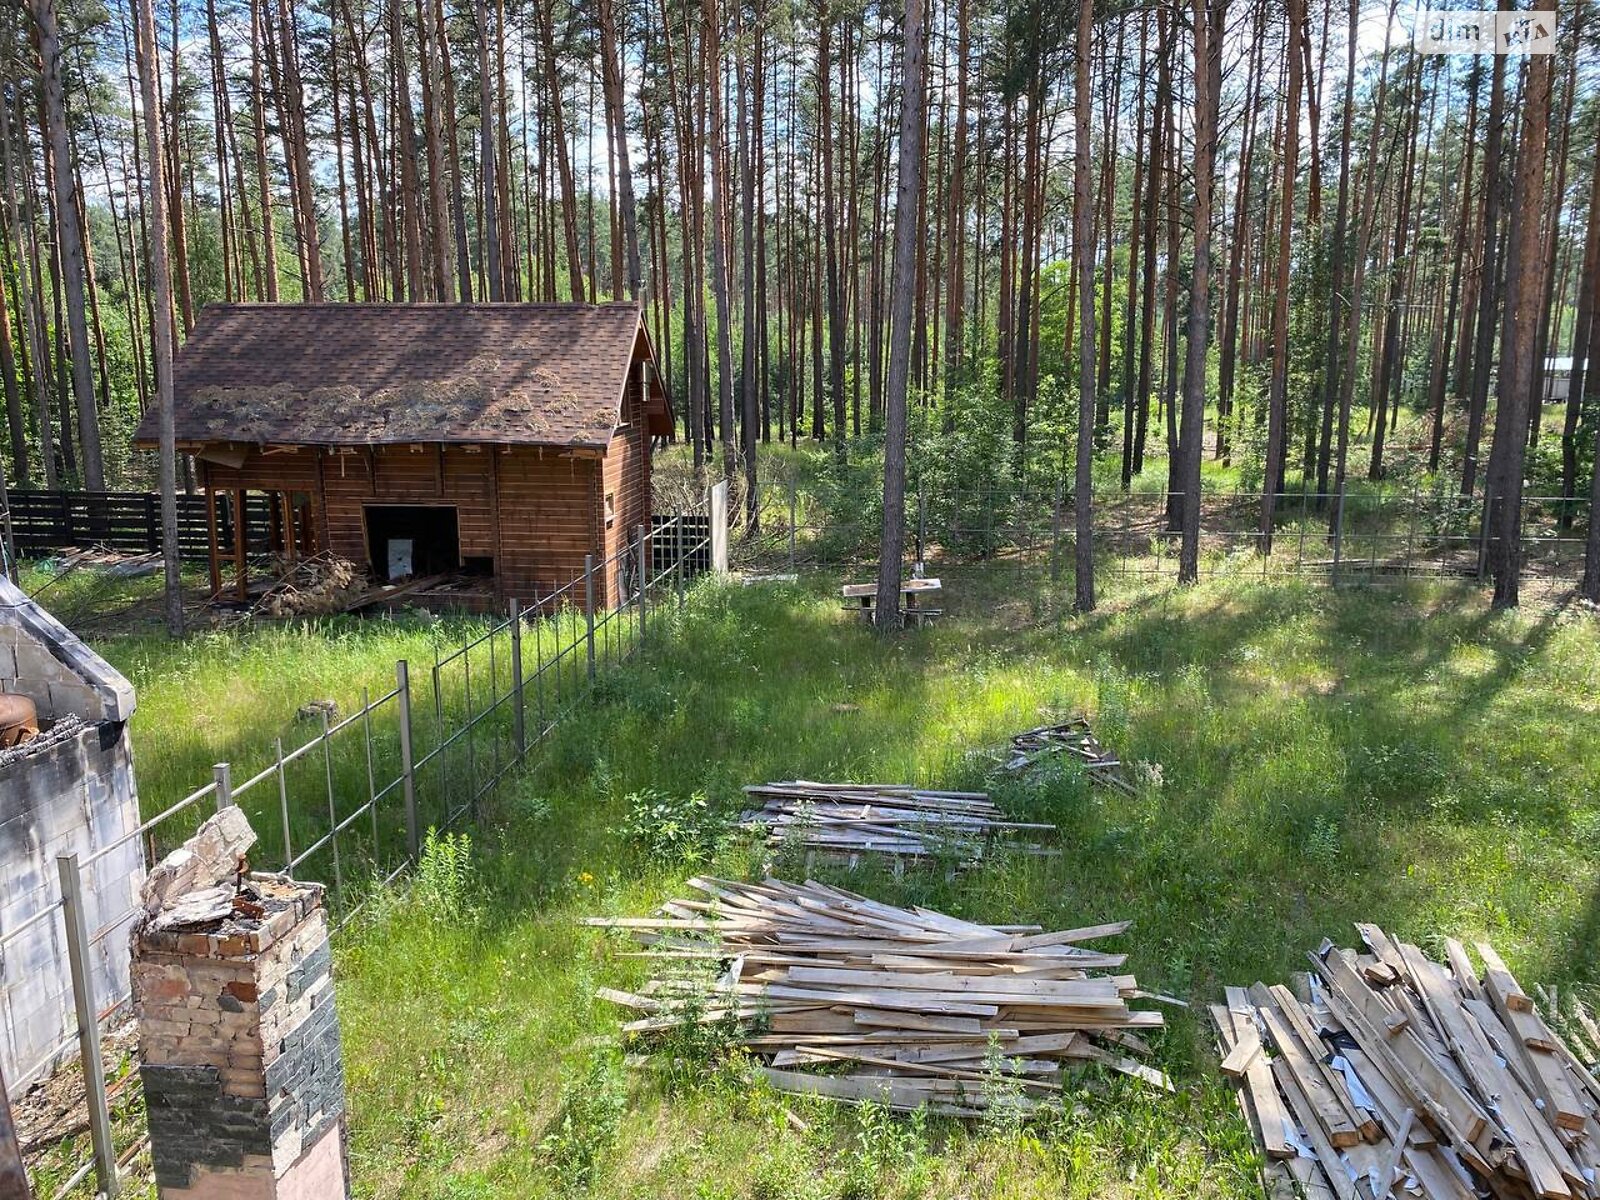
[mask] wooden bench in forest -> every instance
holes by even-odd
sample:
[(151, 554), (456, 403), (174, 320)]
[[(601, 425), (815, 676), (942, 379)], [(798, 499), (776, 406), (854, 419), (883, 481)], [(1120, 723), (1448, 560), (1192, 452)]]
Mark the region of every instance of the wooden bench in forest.
[[(936, 598), (942, 594), (942, 582), (937, 578), (911, 578), (903, 581), (901, 588), (902, 604), (901, 615), (908, 624), (919, 626), (942, 615), (943, 609), (923, 607), (922, 601), (927, 598)], [(864, 620), (871, 621), (875, 611), (878, 585), (874, 582), (844, 585), (840, 591), (846, 610), (859, 612)]]

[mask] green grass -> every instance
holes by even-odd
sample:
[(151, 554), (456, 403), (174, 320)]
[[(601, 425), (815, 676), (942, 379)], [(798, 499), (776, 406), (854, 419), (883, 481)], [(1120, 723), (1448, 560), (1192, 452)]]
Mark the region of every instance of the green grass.
[[(1180, 1092), (1163, 1098), (1124, 1080), (1087, 1079), (1071, 1093), (1065, 1116), (1025, 1129), (974, 1129), (800, 1102), (751, 1087), (737, 1065), (692, 1053), (671, 1070), (625, 1070), (613, 1041), (620, 1013), (592, 997), (596, 986), (638, 983), (642, 970), (617, 941), (576, 924), (581, 915), (645, 913), (698, 869), (749, 875), (763, 865), (750, 846), (714, 839), (694, 861), (649, 859), (624, 834), (631, 793), (706, 797), (714, 814), (735, 812), (743, 783), (788, 776), (900, 779), (989, 788), (1012, 811), (1061, 826), (1062, 857), (993, 862), (952, 882), (936, 872), (832, 874), (834, 881), (896, 903), (924, 903), (974, 919), (1065, 926), (1128, 916), (1136, 928), (1120, 942), (1143, 985), (1207, 1004), (1229, 983), (1285, 979), (1323, 937), (1350, 940), (1352, 920), (1375, 920), (1434, 950), (1441, 935), (1491, 938), (1526, 980), (1593, 985), (1600, 935), (1600, 877), (1591, 852), (1600, 824), (1600, 656), (1593, 613), (1547, 603), (1496, 616), (1472, 589), (1416, 584), (1373, 590), (1243, 578), (1225, 574), (1189, 592), (1110, 579), (1102, 612), (1060, 619), (1011, 565), (946, 570), (950, 615), (940, 627), (883, 641), (842, 613), (826, 577), (780, 590), (701, 586), (647, 656), (603, 677), (591, 708), (560, 729), (474, 830), (471, 879), (430, 864), (415, 887), (387, 894), (337, 944), (358, 1196), (371, 1197), (554, 1195), (721, 1197), (964, 1195), (1110, 1197), (1256, 1196), (1253, 1153), (1196, 1017), (1176, 1013), (1157, 1050)], [(294, 713), (307, 698), (333, 697), (349, 712), (363, 690), (389, 687), (397, 656), (423, 663), (483, 628), (472, 620), (429, 624), (402, 617), (215, 629), (172, 644), (141, 621), (90, 620), (93, 641), (140, 689), (134, 733), (144, 810), (153, 812), (208, 780), (213, 761), (259, 766), (277, 735), (298, 742), (316, 731)], [(1083, 709), (1147, 782), (1134, 801), (1093, 791), (1071, 771), (1029, 783), (988, 780), (986, 752), (1045, 714)], [(69, 577), (86, 609), (149, 599), (136, 587), (107, 597)]]
[[(1136, 927), (1120, 941), (1143, 985), (1206, 1004), (1228, 983), (1284, 979), (1324, 936), (1350, 940), (1352, 920), (1375, 920), (1428, 947), (1444, 934), (1491, 938), (1525, 980), (1591, 984), (1600, 943), (1600, 879), (1591, 850), (1600, 827), (1600, 660), (1594, 615), (1557, 607), (1493, 616), (1474, 592), (1417, 585), (1376, 592), (1224, 579), (1184, 593), (1164, 587), (1115, 595), (1096, 615), (1055, 621), (965, 571), (948, 579), (954, 613), (940, 628), (882, 641), (841, 614), (826, 584), (771, 591), (702, 587), (671, 637), (606, 681), (591, 716), (565, 726), (474, 837), (475, 879), (393, 896), (338, 949), (358, 1195), (377, 1197), (552, 1195), (579, 1189), (615, 1197), (915, 1196), (1229, 1197), (1258, 1195), (1251, 1148), (1196, 1017), (1179, 1013), (1157, 1049), (1180, 1091), (1162, 1098), (1123, 1081), (1090, 1080), (1070, 1095), (1067, 1116), (1033, 1129), (972, 1129), (799, 1103), (750, 1086), (735, 1065), (685, 1060), (677, 1071), (625, 1071), (610, 1056), (619, 1012), (593, 998), (595, 986), (637, 983), (642, 970), (610, 936), (577, 926), (585, 913), (643, 913), (700, 868), (741, 874), (761, 867), (751, 848), (722, 840), (703, 862), (650, 862), (622, 837), (629, 794), (649, 787), (672, 797), (704, 792), (716, 811), (735, 811), (742, 783), (785, 776), (898, 778), (970, 787), (984, 778), (984, 751), (1049, 711), (1090, 710), (1105, 738), (1152, 781), (1133, 801), (1091, 790), (1076, 773), (993, 788), (1004, 806), (1060, 824), (1062, 857), (996, 862), (949, 883), (939, 873), (830, 875), (831, 879), (889, 901), (926, 903), (972, 919), (1060, 926), (1131, 917)], [(475, 912), (440, 917), (458, 885)]]
[[(468, 877), (435, 853), (413, 886), (385, 894), (337, 944), (358, 1196), (460, 1198), (590, 1193), (607, 1197), (1256, 1197), (1253, 1151), (1197, 1016), (1177, 1012), (1157, 1051), (1180, 1091), (1164, 1098), (1120, 1078), (1075, 1083), (1063, 1116), (1023, 1129), (973, 1129), (776, 1097), (700, 1046), (648, 1071), (624, 1068), (614, 1039), (620, 1017), (593, 989), (639, 982), (643, 970), (615, 939), (578, 926), (581, 915), (645, 913), (695, 872), (759, 873), (762, 856), (738, 841), (710, 839), (694, 860), (648, 858), (625, 835), (632, 793), (705, 797), (714, 815), (735, 813), (743, 783), (781, 777), (901, 779), (990, 789), (1009, 810), (1061, 826), (1061, 858), (996, 860), (951, 882), (937, 872), (829, 874), (831, 880), (892, 902), (928, 904), (972, 919), (1063, 926), (1128, 917), (1136, 927), (1118, 942), (1143, 985), (1205, 1005), (1228, 983), (1285, 979), (1324, 936), (1350, 941), (1352, 920), (1375, 920), (1435, 951), (1442, 935), (1491, 938), (1525, 981), (1596, 985), (1600, 946), (1600, 642), (1594, 613), (1547, 602), (1495, 616), (1474, 589), (1416, 583), (1336, 592), (1314, 582), (1248, 579), (1254, 559), (1208, 555), (1208, 582), (1187, 592), (1110, 575), (1100, 613), (1064, 618), (1039, 596), (1040, 566), (943, 567), (949, 616), (939, 627), (883, 641), (840, 612), (830, 578), (763, 591), (701, 585), (647, 656), (603, 677), (591, 706), (559, 729), (474, 829)], [(392, 685), (396, 657), (424, 665), (482, 630), (479, 620), (339, 619), (206, 629), (177, 644), (160, 635), (154, 583), (31, 571), (25, 580), (134, 680), (140, 696), (133, 731), (144, 812), (152, 814), (205, 783), (219, 760), (246, 774), (266, 763), (275, 737), (296, 745), (317, 731), (296, 712), (308, 699), (334, 698), (345, 712)], [(1011, 732), (1081, 708), (1146, 781), (1136, 800), (1099, 793), (1072, 771), (1029, 782), (987, 779), (988, 756)], [(831, 519), (818, 493), (826, 448), (783, 457), (802, 482), (802, 521)], [(303, 807), (295, 816), (314, 830), (325, 815)], [(787, 503), (769, 470), (769, 498)]]

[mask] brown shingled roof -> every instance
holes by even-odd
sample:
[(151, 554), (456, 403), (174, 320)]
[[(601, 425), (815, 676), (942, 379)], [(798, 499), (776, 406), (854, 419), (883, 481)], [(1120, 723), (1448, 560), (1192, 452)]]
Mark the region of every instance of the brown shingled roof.
[[(636, 304), (250, 304), (209, 306), (175, 359), (174, 383), (177, 434), (179, 441), (335, 445), (430, 442), (605, 446), (614, 431), (636, 344), (646, 358), (653, 358)], [(139, 443), (157, 440), (156, 413), (150, 410), (138, 430)]]

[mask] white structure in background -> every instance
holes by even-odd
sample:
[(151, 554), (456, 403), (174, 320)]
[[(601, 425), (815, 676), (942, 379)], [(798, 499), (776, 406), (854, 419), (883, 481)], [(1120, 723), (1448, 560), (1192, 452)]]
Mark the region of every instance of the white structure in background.
[(39, 735), (0, 753), (0, 994), (0, 1060), (8, 1089), (16, 1095), (78, 1045), (64, 921), (59, 909), (40, 916), (61, 898), (57, 855), (75, 853), (84, 859), (105, 847), (116, 847), (83, 872), (83, 894), (96, 1008), (100, 1013), (127, 1000), (129, 989), (129, 928), (136, 914), (145, 865), (140, 839), (130, 836), (140, 822), (127, 724), (136, 704), (130, 683), (26, 594), (0, 576), (0, 692), (25, 696), (37, 707)]
[(1544, 375), (1544, 403), (1564, 402), (1568, 399), (1571, 380), (1575, 360), (1571, 357), (1552, 357), (1546, 359)]

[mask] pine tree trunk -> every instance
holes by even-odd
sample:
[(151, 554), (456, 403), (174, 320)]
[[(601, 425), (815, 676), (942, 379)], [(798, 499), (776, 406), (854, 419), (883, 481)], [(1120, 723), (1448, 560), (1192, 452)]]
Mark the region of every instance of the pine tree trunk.
[[(1120, 70), (1114, 74), (1107, 92), (1103, 122), (1105, 133), (1103, 141), (1105, 158), (1101, 170), (1101, 206), (1104, 241), (1103, 259), (1105, 266), (1101, 279), (1101, 313), (1098, 325), (1097, 427), (1109, 430), (1112, 356), (1112, 311), (1115, 277), (1115, 213), (1122, 75)], [(1117, 37), (1111, 59), (1120, 65), (1124, 60), (1126, 18), (1118, 18)]]
[(1225, 463), (1229, 462), (1229, 424), (1232, 419), (1238, 353), (1240, 301), (1244, 258), (1251, 214), (1252, 162), (1257, 124), (1265, 5), (1258, 3), (1252, 33), (1249, 77), (1247, 81), (1239, 168), (1223, 304), (1223, 317), (1219, 359), (1216, 447), (1215, 458)]
[(894, 236), (893, 280), (890, 296), (890, 341), (885, 403), (885, 454), (883, 520), (876, 605), (876, 620), (881, 629), (897, 628), (901, 622), (901, 586), (903, 569), (906, 469), (907, 410), (920, 198), (923, 185), (923, 112), (926, 101), (925, 57), (923, 15), (924, 0), (905, 0), (902, 99)]
[[(1193, 0), (1194, 56), (1194, 258), (1187, 326), (1187, 348), (1178, 454), (1180, 460), (1179, 489), (1183, 495), (1179, 583), (1197, 582), (1201, 507), (1200, 476), (1204, 434), (1206, 361), (1209, 339), (1210, 272), (1212, 205), (1221, 69), (1221, 44), (1226, 26), (1226, 0)], [(1293, 170), (1286, 170), (1286, 191), (1291, 193)]]
[(1333, 229), (1327, 308), (1328, 337), (1320, 379), (1320, 403), (1322, 422), (1317, 465), (1317, 491), (1320, 497), (1329, 493), (1334, 420), (1337, 397), (1341, 394), (1340, 372), (1342, 363), (1340, 333), (1343, 326), (1339, 315), (1341, 303), (1345, 302), (1344, 274), (1349, 238), (1348, 224), (1354, 106), (1354, 84), (1359, 26), (1359, 0), (1349, 0), (1346, 42), (1346, 73), (1343, 93), (1338, 192)]
[(1506, 350), (1500, 366), (1494, 434), (1486, 481), (1491, 528), (1487, 559), (1494, 578), (1493, 606), (1498, 609), (1517, 606), (1522, 561), (1521, 518), (1528, 410), (1537, 370), (1535, 359), (1543, 284), (1542, 211), (1546, 185), (1546, 158), (1551, 96), (1551, 57), (1530, 54), (1516, 169), (1515, 194), (1520, 201), (1512, 207), (1508, 265), (1510, 286), (1504, 343)]
[(838, 461), (844, 461), (846, 454), (846, 400), (844, 389), (845, 338), (834, 200), (834, 127), (832, 119), (830, 63), (831, 15), (825, 1), (818, 9), (817, 86), (821, 177), (821, 220), (825, 259), (828, 344), (828, 389), (832, 403), (834, 451)]
[(1600, 515), (1600, 467), (1600, 425), (1597, 425), (1594, 448), (1590, 493), (1588, 528), (1586, 538), (1585, 569), (1580, 588), (1581, 595), (1592, 603), (1600, 604)]
[(535, 0), (540, 24), (541, 45), (550, 115), (549, 143), (555, 148), (561, 195), (562, 220), (565, 238), (569, 285), (573, 300), (582, 303), (586, 299), (582, 262), (578, 247), (576, 191), (566, 132), (562, 88), (556, 59), (551, 8), (554, 0)]
[[(1401, 343), (1401, 314), (1406, 308), (1411, 293), (1408, 281), (1407, 241), (1413, 180), (1416, 165), (1415, 152), (1422, 95), (1422, 73), (1420, 63), (1412, 63), (1412, 95), (1406, 123), (1402, 128), (1401, 167), (1392, 242), (1389, 293), (1386, 305), (1372, 401), (1376, 416), (1368, 475), (1370, 481), (1381, 481), (1385, 472), (1383, 457), (1390, 408), (1398, 409), (1402, 358)], [(1396, 393), (1391, 403), (1390, 390)]]
[(183, 634), (184, 620), (179, 557), (176, 488), (177, 471), (172, 369), (173, 341), (168, 315), (172, 310), (172, 283), (168, 258), (160, 103), (154, 60), (156, 46), (153, 0), (136, 0), (140, 89), (150, 166), (149, 186), (151, 282), (158, 316), (153, 332), (159, 439), (158, 453), (163, 555), (165, 567), (165, 611), (168, 634), (176, 638)]
[[(450, 48), (444, 25), (442, 4), (434, 4), (435, 38), (440, 52), (442, 87), (445, 118), (443, 122), (446, 154), (450, 166), (447, 185), (449, 216), (454, 230), (456, 294), (463, 303), (471, 303), (473, 296), (472, 267), (466, 222), (466, 209), (463, 184), (464, 165), (458, 142), (458, 110)], [(450, 273), (447, 265), (445, 273), (446, 289), (440, 299), (449, 300)]]
[(341, 106), (342, 96), (339, 75), (339, 46), (336, 28), (330, 25), (328, 55), (329, 83), (328, 91), (332, 106), (331, 134), (335, 152), (335, 173), (338, 204), (345, 297), (346, 302), (355, 302), (354, 249), (351, 231)]
[(738, 48), (735, 55), (736, 124), (735, 152), (740, 174), (741, 220), (741, 367), (739, 371), (742, 451), (744, 474), (747, 534), (754, 534), (759, 528), (759, 496), (757, 486), (757, 457), (758, 429), (756, 307), (755, 278), (755, 169), (751, 154), (748, 85), (744, 61), (745, 53), (741, 9), (735, 8), (735, 35)]
[(1305, 0), (1288, 0), (1287, 11), (1288, 34), (1286, 99), (1287, 115), (1283, 129), (1283, 152), (1276, 271), (1272, 325), (1272, 362), (1268, 399), (1268, 434), (1266, 443), (1259, 548), (1262, 555), (1271, 555), (1277, 497), (1282, 488), (1282, 465), (1288, 415), (1288, 357), (1290, 270), (1293, 257), (1290, 242), (1295, 214), (1295, 189), (1298, 167), (1302, 73), (1300, 41), (1305, 34)]
[(263, 10), (266, 0), (251, 0), (251, 85), (250, 89), (257, 183), (263, 242), (265, 297), (268, 302), (278, 302), (279, 296), (275, 228), (272, 204), (271, 181), (267, 157), (267, 138), (264, 105), (265, 89), (262, 76), (263, 58)]
[(1469, 89), (1464, 141), (1466, 147), (1461, 186), (1461, 201), (1455, 232), (1455, 250), (1451, 257), (1448, 295), (1431, 364), (1428, 406), (1432, 416), (1428, 472), (1438, 473), (1441, 463), (1444, 425), (1446, 421), (1446, 396), (1450, 361), (1455, 347), (1453, 342), (1466, 263), (1469, 256), (1467, 243), (1471, 224), (1471, 202), (1476, 154), (1478, 90), (1474, 83)]
[[(1352, 264), (1349, 288), (1350, 310), (1344, 338), (1344, 361), (1339, 372), (1338, 415), (1331, 490), (1337, 493), (1344, 489), (1347, 474), (1350, 425), (1355, 378), (1358, 367), (1365, 279), (1378, 174), (1378, 160), (1384, 134), (1390, 43), (1386, 32), (1374, 105), (1373, 126), (1370, 134), (1364, 168), (1355, 247), (1351, 259)], [(1330, 521), (1337, 521), (1339, 511), (1336, 505)]]
[[(447, 302), (452, 292), (452, 238), (449, 212), (447, 174), (456, 173), (446, 166), (447, 152), (444, 142), (444, 82), (448, 76), (442, 50), (442, 24), (436, 12), (437, 0), (417, 0), (415, 16), (418, 33), (419, 76), (423, 109), (424, 148), (427, 180), (427, 245), (430, 252), (431, 299)], [(460, 159), (448, 154), (458, 165)]]
[[(1077, 261), (1080, 321), (1078, 331), (1078, 404), (1074, 484), (1075, 572), (1075, 605), (1079, 612), (1091, 612), (1096, 606), (1093, 541), (1093, 463), (1096, 405), (1093, 220), (1090, 195), (1091, 93), (1091, 43), (1094, 37), (1092, 0), (1080, 0), (1075, 49), (1074, 138), (1074, 256)], [(1108, 203), (1107, 226), (1113, 224)]]
[(734, 416), (732, 390), (731, 306), (729, 296), (729, 258), (727, 244), (728, 210), (725, 175), (726, 131), (723, 110), (723, 68), (717, 0), (702, 0), (706, 91), (708, 102), (708, 154), (711, 164), (711, 191), (710, 202), (712, 294), (716, 310), (717, 393), (724, 479), (733, 479), (735, 472)]
[[(478, 36), (480, 127), (480, 147), (479, 151), (483, 217), (482, 235), (488, 298), (492, 303), (506, 300), (505, 279), (501, 258), (500, 209), (497, 178), (498, 154), (495, 142), (495, 84), (491, 66), (488, 6), (486, 0), (473, 0)], [(453, 124), (455, 115), (452, 109), (451, 118)]]
[[(1562, 431), (1562, 498), (1561, 526), (1564, 531), (1571, 528), (1577, 487), (1578, 459), (1585, 394), (1597, 391), (1593, 377), (1600, 374), (1589, 369), (1588, 358), (1598, 349), (1593, 343), (1596, 312), (1600, 312), (1600, 146), (1597, 146), (1588, 207), (1584, 254), (1580, 276), (1571, 354), (1572, 365)], [(1599, 508), (1591, 511), (1590, 525), (1600, 526)]]
[(320, 304), (324, 298), (319, 225), (316, 209), (303, 86), (299, 64), (294, 14), (287, 0), (278, 0), (278, 29), (281, 57), (282, 94), (281, 105), (285, 120), (283, 135), (288, 156), (293, 165), (292, 175), (297, 225), (305, 274), (306, 300)]
[(600, 32), (605, 101), (614, 133), (614, 148), (617, 166), (618, 205), (625, 247), (628, 292), (631, 298), (637, 300), (642, 286), (642, 270), (640, 256), (636, 204), (625, 117), (624, 89), (613, 0), (597, 0), (596, 9)]
[(50, 412), (51, 394), (48, 353), (46, 347), (43, 324), (35, 295), (36, 270), (30, 270), (30, 264), (36, 265), (38, 253), (31, 220), (25, 221), (18, 199), (27, 192), (23, 177), (26, 167), (21, 163), (14, 130), (19, 123), (16, 113), (0, 97), (0, 165), (3, 169), (4, 190), (9, 208), (11, 227), (17, 234), (16, 254), (18, 306), (21, 311), (28, 370), (33, 380), (34, 410), (39, 420), (40, 452), (45, 488), (53, 491), (59, 486), (53, 428)]
[[(18, 363), (12, 339), (11, 321), (6, 288), (6, 272), (9, 255), (4, 223), (0, 220), (0, 381), (3, 385), (14, 477), (18, 486), (24, 488), (31, 486), (31, 471), (26, 434), (23, 391), (18, 382)], [(0, 186), (4, 186), (6, 177), (0, 174)], [(4, 114), (0, 111), (0, 122), (4, 122)]]
[[(357, 183), (356, 192), (358, 223), (361, 230), (363, 298), (369, 302), (377, 298), (383, 288), (377, 212), (386, 202), (388, 186), (376, 124), (370, 74), (366, 58), (365, 33), (358, 34), (349, 0), (338, 0), (350, 43), (354, 79), (350, 90), (353, 160)], [(368, 184), (376, 180), (376, 204)], [(358, 126), (355, 116), (358, 107), (362, 115)]]
[(1166, 160), (1165, 146), (1166, 126), (1164, 115), (1171, 103), (1170, 63), (1174, 38), (1171, 32), (1173, 23), (1165, 8), (1157, 9), (1157, 85), (1152, 117), (1151, 150), (1149, 155), (1147, 189), (1144, 203), (1142, 268), (1144, 273), (1140, 339), (1136, 421), (1130, 477), (1141, 475), (1143, 470), (1151, 397), (1156, 289), (1156, 245), (1158, 204), (1163, 184), (1163, 166)]
[(55, 192), (53, 206), (56, 217), (70, 347), (72, 390), (77, 414), (84, 486), (98, 492), (106, 487), (92, 372), (85, 297), (85, 257), (84, 230), (79, 221), (76, 174), (72, 162), (63, 91), (62, 50), (54, 0), (30, 0), (29, 6), (37, 28), (42, 68), (43, 97)]
[(426, 293), (423, 259), (420, 184), (417, 162), (415, 122), (406, 52), (404, 0), (389, 0), (390, 30), (391, 84), (397, 117), (391, 124), (397, 127), (393, 148), (396, 159), (394, 174), (400, 178), (399, 219), (401, 229), (398, 241), (403, 249), (404, 272), (402, 277), (398, 256), (395, 265), (395, 298), (419, 302)]
[[(1500, 215), (1502, 199), (1502, 146), (1506, 116), (1505, 83), (1506, 56), (1496, 54), (1493, 59), (1490, 103), (1484, 165), (1484, 199), (1482, 223), (1483, 258), (1480, 272), (1473, 354), (1473, 366), (1460, 490), (1462, 496), (1471, 496), (1476, 488), (1480, 445), (1487, 403), (1495, 335), (1500, 320)], [(1509, 0), (1501, 0), (1502, 11)]]
[(965, 171), (968, 152), (968, 128), (970, 37), (970, 0), (955, 0), (957, 8), (956, 114), (948, 196), (947, 236), (950, 244), (946, 283), (944, 388), (947, 401), (959, 380), (964, 360), (964, 323), (966, 283), (966, 178)]
[[(179, 55), (181, 41), (178, 9), (175, 4), (172, 12), (171, 95), (171, 133), (166, 146), (167, 183), (169, 197), (174, 279), (178, 312), (181, 316), (185, 333), (193, 328), (194, 312), (188, 256), (189, 242), (183, 201), (182, 112), (180, 105), (180, 89), (181, 77)], [(64, 440), (63, 449), (67, 449), (71, 442)]]

